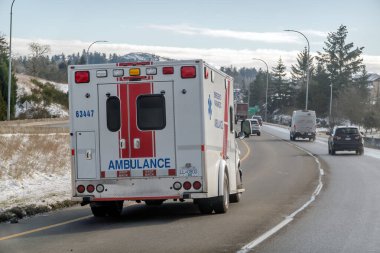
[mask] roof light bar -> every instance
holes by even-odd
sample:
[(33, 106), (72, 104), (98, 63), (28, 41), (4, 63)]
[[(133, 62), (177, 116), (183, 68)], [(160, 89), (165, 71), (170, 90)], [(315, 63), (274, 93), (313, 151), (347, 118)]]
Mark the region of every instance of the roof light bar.
[(174, 74), (174, 67), (163, 67), (162, 70), (162, 72), (164, 75), (169, 74)]
[(97, 78), (102, 78), (107, 77), (107, 70), (97, 70), (96, 75)]
[(119, 77), (124, 76), (124, 70), (122, 69), (114, 69), (113, 72), (113, 77)]
[(156, 75), (157, 73), (157, 68), (146, 68), (146, 75)]
[(132, 68), (130, 69), (129, 70), (129, 75), (132, 76), (140, 76), (140, 69), (138, 68)]

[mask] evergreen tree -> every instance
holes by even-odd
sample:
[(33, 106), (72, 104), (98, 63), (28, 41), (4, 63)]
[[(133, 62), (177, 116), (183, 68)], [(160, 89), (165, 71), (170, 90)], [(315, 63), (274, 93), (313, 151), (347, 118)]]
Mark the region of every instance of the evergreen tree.
[(320, 63), (324, 65), (326, 69), (334, 88), (334, 94), (341, 91), (352, 84), (352, 77), (360, 71), (362, 67), (362, 61), (361, 55), (363, 51), (364, 47), (358, 47), (354, 48), (354, 44), (352, 42), (347, 44), (346, 40), (348, 32), (346, 26), (341, 25), (336, 32), (329, 33), (327, 37), (327, 41), (325, 43), (324, 52), (318, 52), (319, 57), (317, 58)]
[(271, 104), (268, 103), (269, 110), (272, 111), (279, 109), (284, 112), (292, 105), (292, 101), (293, 89), (290, 84), (285, 78), (286, 74), (286, 68), (282, 61), (282, 59), (280, 58), (277, 65), (272, 68), (273, 73), (272, 74), (272, 80), (273, 86), (272, 84), (271, 100)]
[[(311, 110), (315, 110), (318, 117), (325, 117), (329, 115), (330, 95), (330, 80), (328, 75), (322, 64), (318, 64), (315, 70), (315, 74), (311, 80), (309, 86), (310, 84), (309, 91), (309, 107)], [(303, 101), (304, 106), (306, 93), (304, 92), (302, 97)]]
[[(9, 64), (9, 60), (7, 50), (8, 50), (8, 46), (3, 35), (0, 35), (0, 120), (4, 120), (7, 118), (8, 86)], [(10, 114), (11, 118), (14, 118), (15, 111), (16, 97), (16, 93), (17, 89), (16, 78), (12, 72), (11, 79), (11, 89)]]
[(302, 52), (297, 55), (297, 61), (296, 65), (292, 65), (291, 68), (291, 73), (292, 79), (301, 82), (301, 83), (306, 85), (307, 71), (307, 67), (308, 63), (310, 67), (309, 70), (309, 75), (312, 76), (313, 70), (313, 57), (307, 57), (307, 49), (305, 46), (305, 48)]
[(265, 72), (260, 69), (256, 76), (256, 77), (255, 81), (250, 84), (250, 106), (258, 106), (260, 110), (261, 111), (265, 111), (266, 90), (266, 82), (267, 74), (265, 70)]

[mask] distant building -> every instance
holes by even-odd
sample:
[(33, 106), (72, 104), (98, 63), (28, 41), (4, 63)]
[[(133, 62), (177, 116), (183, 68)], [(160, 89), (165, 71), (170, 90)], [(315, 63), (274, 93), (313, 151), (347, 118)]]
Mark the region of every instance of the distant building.
[(370, 97), (372, 104), (380, 102), (380, 75), (376, 74), (369, 74), (368, 81), (369, 82), (368, 86), (370, 90)]

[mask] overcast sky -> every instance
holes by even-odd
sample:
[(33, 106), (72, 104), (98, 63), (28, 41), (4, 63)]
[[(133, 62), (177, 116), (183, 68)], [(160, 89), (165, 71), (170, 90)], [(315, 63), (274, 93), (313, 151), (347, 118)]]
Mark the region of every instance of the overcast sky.
[[(273, 67), (281, 56), (289, 71), (291, 64), (295, 63), (297, 54), (307, 45), (305, 38), (296, 33), (282, 31), (287, 28), (301, 31), (309, 39), (311, 54), (315, 55), (317, 51), (322, 51), (328, 32), (336, 32), (341, 23), (348, 27), (348, 37), (346, 42), (353, 42), (355, 46), (365, 47), (363, 57), (368, 71), (380, 74), (380, 0), (320, 0), (316, 1), (298, 0), (277, 1), (273, 0), (252, 1), (236, 0), (194, 0), (190, 1), (178, 0), (108, 0), (16, 0), (13, 9), (13, 27), (12, 42), (13, 56), (27, 55), (29, 42), (37, 42), (51, 45), (51, 54), (83, 52), (94, 41), (107, 39), (108, 43), (95, 43), (90, 50), (106, 53), (126, 54), (132, 52), (146, 52), (177, 59), (201, 58), (217, 66), (234, 65), (240, 67), (264, 67), (261, 62), (252, 60), (253, 57), (262, 59), (268, 63), (269, 67)], [(0, 33), (9, 38), (10, 9), (12, 0), (0, 0)]]

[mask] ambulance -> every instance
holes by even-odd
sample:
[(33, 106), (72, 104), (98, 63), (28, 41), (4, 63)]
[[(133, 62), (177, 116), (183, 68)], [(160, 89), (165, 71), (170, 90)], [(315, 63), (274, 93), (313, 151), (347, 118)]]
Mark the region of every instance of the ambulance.
[(74, 65), (68, 67), (71, 151), (72, 179), (72, 200), (80, 202), (83, 206), (89, 203), (94, 216), (119, 216), (122, 212), (124, 201), (144, 202), (148, 205), (159, 205), (168, 200), (180, 201), (191, 200), (199, 207), (200, 212), (206, 214), (227, 212), (230, 202), (239, 202), (243, 188), (238, 146), (236, 140), (237, 135), (234, 129), (233, 78), (213, 67), (201, 60), (180, 60), (182, 61), (118, 63), (114, 64)]

